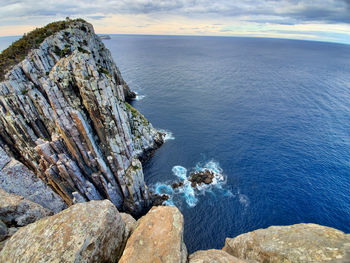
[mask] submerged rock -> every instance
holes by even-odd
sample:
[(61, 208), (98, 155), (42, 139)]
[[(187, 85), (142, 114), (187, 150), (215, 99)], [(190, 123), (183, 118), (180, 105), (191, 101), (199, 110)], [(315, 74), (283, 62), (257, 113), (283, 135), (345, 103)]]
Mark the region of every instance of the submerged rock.
[(0, 219), (9, 227), (13, 226), (14, 227), (20, 227), (34, 222), (44, 217), (49, 216), (53, 214), (53, 212), (45, 208), (38, 204), (28, 200), (21, 196), (10, 194), (6, 192), (0, 188)]
[(203, 183), (206, 184), (211, 184), (213, 181), (215, 174), (211, 171), (206, 169), (206, 170), (195, 172), (190, 174), (189, 179), (190, 183), (191, 181), (191, 186), (194, 187)]
[(175, 182), (171, 184), (171, 187), (174, 189), (176, 189), (183, 186), (184, 183), (180, 181), (181, 182)]
[(272, 226), (266, 229), (261, 229), (240, 235), (235, 238), (227, 238), (223, 250), (234, 256), (242, 259), (255, 260), (259, 262), (270, 263), (274, 263), (287, 262), (291, 263), (302, 262), (350, 262), (350, 235), (329, 227), (322, 226), (314, 224), (299, 224), (288, 226)]
[(233, 256), (222, 250), (211, 249), (209, 250), (205, 250), (197, 251), (189, 256), (189, 263), (248, 263), (248, 262), (237, 258)]
[(168, 263), (183, 263), (187, 261), (187, 250), (183, 240), (183, 217), (179, 210), (175, 207), (169, 207), (162, 206), (158, 207), (154, 207), (143, 217), (137, 221), (137, 226), (136, 228), (128, 240), (122, 256), (118, 263), (149, 263), (157, 262)]
[(125, 225), (118, 211), (110, 201), (104, 200), (77, 204), (53, 216), (42, 219), (34, 223), (20, 229), (7, 241), (3, 249), (0, 253), (0, 262), (8, 262), (6, 263), (19, 262), (23, 263), (30, 262), (42, 263), (55, 262), (70, 262), (74, 263), (85, 262), (116, 262), (126, 241), (124, 238)]

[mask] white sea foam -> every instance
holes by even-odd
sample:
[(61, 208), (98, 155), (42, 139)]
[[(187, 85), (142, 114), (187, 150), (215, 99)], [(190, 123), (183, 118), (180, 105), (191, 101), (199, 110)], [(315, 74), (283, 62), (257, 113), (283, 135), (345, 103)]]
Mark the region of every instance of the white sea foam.
[(147, 96), (143, 95), (136, 94), (136, 98), (133, 100), (139, 101), (145, 98)]
[(172, 169), (173, 174), (178, 177), (183, 181), (183, 180), (187, 180), (187, 169), (185, 167), (181, 166), (174, 166)]
[(145, 98), (145, 95), (138, 94), (140, 93), (136, 91), (133, 92), (136, 94), (136, 97), (132, 99), (138, 101), (139, 101)]
[(155, 193), (159, 195), (166, 195), (168, 198), (169, 199), (165, 201), (164, 204), (170, 206), (174, 206), (173, 198), (174, 192), (171, 186), (166, 184), (158, 183), (155, 186)]
[[(224, 174), (223, 176), (223, 171), (218, 162), (213, 161), (215, 160), (211, 160), (204, 163), (197, 163), (195, 167), (191, 170), (195, 172), (208, 171), (214, 174), (213, 180), (211, 184), (197, 184), (195, 188), (192, 187), (189, 178), (188, 170), (184, 166), (177, 165), (172, 168), (172, 172), (182, 183), (182, 185), (173, 190), (170, 184), (163, 183), (159, 183), (155, 185), (155, 192), (160, 195), (164, 195), (164, 194), (168, 196), (168, 200), (163, 203), (169, 205), (174, 205), (174, 196), (177, 196), (176, 201), (184, 200), (189, 207), (193, 207), (197, 205), (198, 201), (197, 195), (203, 195), (208, 192), (214, 193), (211, 190), (216, 189), (222, 191), (222, 185), (226, 183)], [(229, 192), (228, 196), (233, 196), (231, 192)], [(226, 192), (226, 190), (223, 191)]]
[(159, 129), (158, 128), (159, 132), (166, 134), (164, 136), (164, 140), (166, 141), (171, 140), (175, 140), (175, 138), (172, 132), (168, 130), (163, 129)]
[(239, 201), (244, 207), (248, 207), (250, 203), (250, 201), (247, 195), (241, 194), (239, 190), (238, 191), (238, 197)]

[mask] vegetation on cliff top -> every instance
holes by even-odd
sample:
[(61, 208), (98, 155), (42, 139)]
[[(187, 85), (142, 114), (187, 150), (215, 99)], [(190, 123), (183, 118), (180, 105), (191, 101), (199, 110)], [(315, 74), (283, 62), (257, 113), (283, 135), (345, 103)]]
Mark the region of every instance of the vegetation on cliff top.
[[(76, 19), (72, 20), (67, 18), (65, 21), (59, 21), (51, 23), (42, 28), (38, 28), (28, 33), (23, 35), (23, 37), (18, 40), (10, 45), (7, 49), (3, 50), (0, 54), (0, 81), (4, 80), (5, 72), (11, 67), (17, 64), (24, 59), (29, 52), (33, 49), (38, 48), (43, 41), (48, 37), (54, 34), (59, 31), (63, 30), (69, 27), (72, 23), (77, 22), (86, 22), (82, 19)], [(87, 31), (85, 27), (80, 29)]]

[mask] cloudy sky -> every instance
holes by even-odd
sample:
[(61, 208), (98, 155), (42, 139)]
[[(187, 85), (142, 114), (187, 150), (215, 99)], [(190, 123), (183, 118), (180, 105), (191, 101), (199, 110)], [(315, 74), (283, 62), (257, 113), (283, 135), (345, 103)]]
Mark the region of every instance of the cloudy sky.
[(67, 16), (73, 18), (82, 17), (93, 24), (97, 33), (147, 34), (241, 36), (286, 38), (329, 41), (350, 44), (350, 0), (207, 0), (95, 0), (91, 1), (81, 0), (0, 0), (1, 5), (0, 12), (0, 36), (19, 35), (55, 20), (63, 19)]

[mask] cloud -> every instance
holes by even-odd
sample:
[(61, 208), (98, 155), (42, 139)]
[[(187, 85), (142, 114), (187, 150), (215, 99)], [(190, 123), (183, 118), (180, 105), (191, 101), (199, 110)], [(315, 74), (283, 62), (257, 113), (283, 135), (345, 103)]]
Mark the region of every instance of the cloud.
[(250, 20), (259, 20), (264, 19), (264, 16), (275, 16), (276, 20), (269, 20), (270, 23), (290, 23), (289, 20), (296, 20), (300, 22), (310, 21), (339, 22), (350, 23), (350, 0), (259, 0), (243, 0), (239, 1), (225, 0), (219, 0), (215, 1), (209, 0), (116, 0), (95, 0), (91, 2), (80, 0), (73, 1), (69, 0), (54, 1), (52, 0), (43, 1), (25, 0), (2, 0), (2, 7), (0, 11), (1, 20), (11, 17), (36, 16), (77, 16), (82, 15), (99, 17), (94, 14), (102, 14), (101, 17), (110, 14), (146, 14), (171, 13), (186, 16), (199, 16), (203, 15), (233, 17), (250, 17)]
[[(52, 21), (64, 18), (68, 16), (72, 18), (81, 17), (91, 21), (100, 32), (123, 33), (133, 33), (172, 34), (178, 32), (189, 34), (246, 34), (250, 33), (256, 35), (260, 32), (267, 35), (269, 31), (262, 31), (269, 27), (271, 34), (278, 35), (283, 28), (288, 27), (289, 32), (284, 35), (292, 35), (304, 24), (337, 25), (336, 27), (326, 27), (320, 30), (331, 34), (330, 30), (335, 30), (332, 38), (341, 38), (341, 34), (348, 34), (342, 31), (344, 26), (347, 25), (346, 30), (350, 29), (350, 0), (242, 0), (238, 1), (228, 0), (102, 0), (87, 1), (83, 0), (47, 0), (43, 1), (31, 0), (1, 0), (0, 17), (0, 34), (7, 34), (14, 28), (20, 28), (40, 26)], [(310, 34), (324, 35), (313, 30)], [(269, 25), (275, 25), (272, 30)], [(304, 31), (303, 36), (309, 35)], [(235, 29), (243, 25), (238, 31)]]
[(109, 16), (99, 15), (94, 15), (90, 16), (87, 16), (87, 18), (95, 20), (99, 20), (107, 18)]

